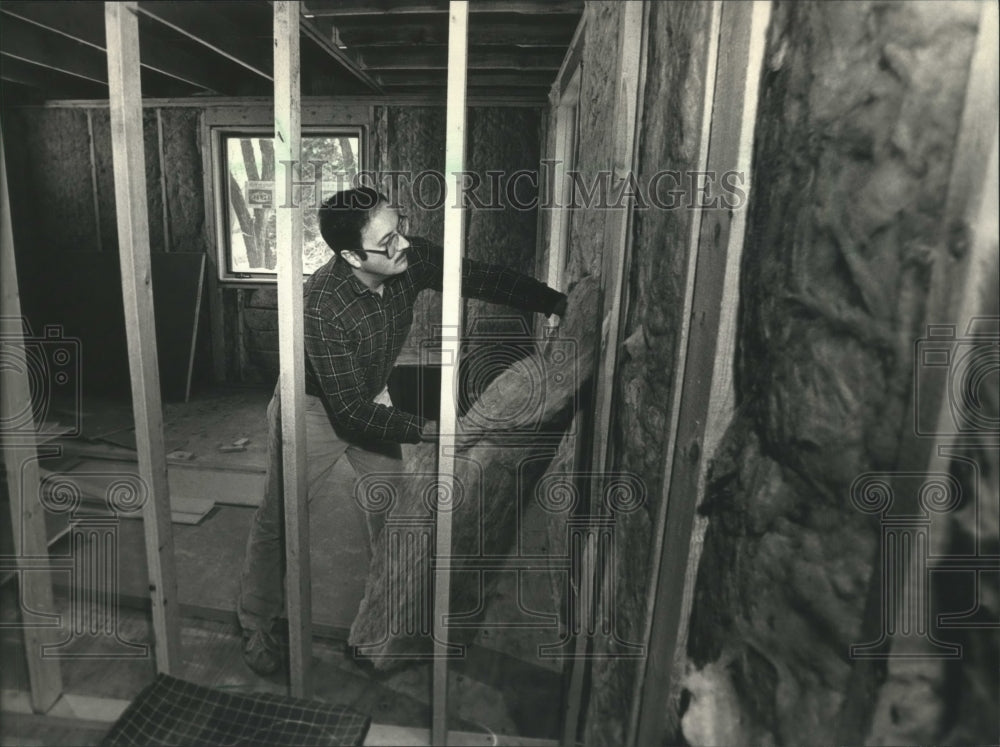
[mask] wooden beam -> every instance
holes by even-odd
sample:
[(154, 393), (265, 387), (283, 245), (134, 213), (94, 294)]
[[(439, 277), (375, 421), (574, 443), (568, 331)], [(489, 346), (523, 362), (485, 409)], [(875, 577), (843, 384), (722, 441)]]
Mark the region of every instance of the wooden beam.
[[(0, 129), (0, 326), (4, 364), (0, 369), (0, 420), (4, 425), (0, 433), (11, 515), (10, 519), (17, 565), (30, 560), (48, 560), (45, 513), (39, 502), (41, 494), (31, 390), (29, 380), (30, 370), (23, 339), (22, 312), (20, 304), (3, 137)], [(46, 712), (61, 695), (63, 689), (59, 659), (42, 655), (44, 646), (57, 644), (64, 634), (54, 624), (57, 610), (53, 598), (50, 572), (24, 570), (18, 579), (20, 609), (32, 708), (39, 712)], [(38, 626), (38, 615), (49, 617), (48, 627)], [(35, 620), (25, 619), (25, 612), (34, 612)], [(24, 367), (16, 365), (17, 360), (25, 363)]]
[(34, 24), (13, 16), (7, 16), (3, 23), (3, 32), (0, 36), (0, 51), (5, 56), (28, 62), (99, 84), (108, 84), (105, 56), (91, 46), (45, 30)]
[[(442, 355), (453, 364), (441, 367), (438, 460), (438, 506), (445, 505), (446, 498), (455, 495), (455, 435), (457, 427), (458, 375), (462, 321), (461, 276), (465, 237), (465, 213), (455, 195), (456, 186), (453, 180), (446, 179), (447, 196), (445, 209), (442, 302)], [(468, 46), (468, 2), (450, 2), (448, 30), (448, 74), (445, 153), (445, 174), (453, 174), (465, 170), (466, 110), (466, 65)], [(435, 570), (433, 613), (435, 657), (433, 666), (431, 744), (447, 745), (448, 675), (448, 631), (446, 620), (450, 610), (450, 569)], [(436, 514), (435, 557), (437, 563), (452, 556), (452, 510), (438, 510)]]
[[(633, 202), (631, 198), (624, 209), (610, 211), (605, 219), (603, 238), (604, 250), (601, 280), (601, 299), (602, 317), (607, 333), (602, 339), (600, 354), (595, 357), (594, 418), (592, 449), (589, 471), (602, 476), (610, 460), (609, 446), (612, 404), (615, 392), (615, 376), (623, 309), (628, 307), (623, 298), (631, 245)], [(610, 164), (615, 185), (636, 171), (637, 129), (641, 121), (641, 106), (648, 34), (648, 2), (629, 2), (623, 6), (617, 49), (619, 54), (616, 73), (614, 121), (611, 129), (615, 138)], [(588, 662), (585, 656), (588, 642), (585, 625), (577, 639), (577, 655), (572, 663), (563, 730), (562, 743), (567, 747), (576, 744)], [(584, 555), (584, 589), (597, 590), (596, 575), (607, 570), (596, 567), (594, 547), (589, 545)], [(588, 500), (591, 506), (596, 505), (603, 488), (595, 479)], [(593, 591), (586, 603), (593, 604), (599, 592)], [(597, 510), (589, 510), (588, 515), (597, 515)]]
[(96, 147), (93, 128), (93, 112), (89, 108), (86, 112), (87, 120), (89, 159), (91, 177), (91, 185), (93, 200), (93, 207), (95, 220), (96, 234), (95, 238), (97, 251), (104, 251), (101, 227), (100, 204), (100, 196), (97, 173)]
[[(277, 212), (277, 266), (281, 424), (286, 557), (286, 576), (291, 695), (308, 698), (312, 690), (309, 672), (312, 647), (312, 618), (306, 466), (305, 403), (304, 305), (302, 283), (302, 210), (278, 207)], [(301, 158), (300, 37), (300, 7), (298, 2), (274, 2), (274, 65), (275, 163), (280, 164), (290, 161), (299, 163)], [(281, 204), (293, 204), (293, 195), (284, 195)]]
[(374, 93), (384, 93), (378, 81), (371, 77), (355, 59), (352, 55), (333, 44), (328, 35), (323, 33), (313, 21), (303, 16), (300, 20), (302, 33), (342, 67), (348, 74), (360, 81)]
[[(407, 15), (396, 18), (390, 16), (372, 17), (353, 17), (338, 19), (333, 25), (348, 48), (359, 46), (374, 46), (397, 47), (401, 45), (442, 45), (446, 43), (448, 28), (443, 15)], [(576, 26), (575, 17), (567, 15), (532, 17), (528, 23), (517, 17), (483, 15), (469, 27), (469, 43), (478, 46), (516, 46), (522, 48), (560, 46), (564, 48), (570, 42)]]
[[(223, 384), (226, 378), (224, 306), (222, 288), (219, 282), (218, 251), (206, 251), (206, 260), (209, 265), (206, 281), (208, 285), (207, 292), (209, 311), (213, 383)], [(198, 111), (198, 125), (200, 136), (203, 174), (212, 186), (203, 190), (205, 225), (205, 235), (209, 237), (217, 237), (215, 196), (218, 192), (221, 176), (221, 165), (212, 158), (212, 137), (205, 111)]]
[(157, 137), (157, 153), (160, 176), (161, 208), (162, 227), (165, 253), (171, 251), (169, 217), (169, 203), (166, 182), (166, 166), (164, 157), (162, 109), (156, 108)]
[[(436, 2), (429, 0), (306, 0), (304, 14), (319, 17), (348, 17), (448, 13), (448, 0), (440, 0)], [(584, 6), (583, 0), (473, 0), (469, 7), (470, 15), (475, 15), (495, 13), (507, 13), (529, 15), (581, 14)]]
[[(542, 109), (546, 103), (547, 89), (543, 87), (534, 87), (520, 88), (513, 86), (504, 87), (490, 86), (470, 86), (466, 90), (469, 106), (501, 106), (505, 107), (520, 106)], [(445, 96), (446, 90), (444, 86), (415, 86), (413, 87), (388, 87), (386, 96), (392, 96), (393, 106), (397, 105), (396, 96), (422, 97), (422, 104), (411, 101), (413, 105), (446, 106)]]
[[(255, 96), (241, 97), (154, 97), (143, 99), (143, 108), (153, 109), (167, 106), (175, 108), (195, 108), (216, 114), (230, 107), (251, 110), (262, 106), (269, 112), (273, 111), (273, 99)], [(539, 108), (541, 104), (535, 95), (516, 95), (503, 93), (470, 91), (467, 96), (467, 104), (471, 107), (483, 107), (498, 106)], [(438, 89), (425, 92), (411, 90), (393, 94), (391, 103), (395, 106), (432, 106), (445, 104), (445, 97)], [(75, 108), (99, 109), (108, 107), (107, 99), (71, 99), (65, 98), (17, 105), (21, 109), (58, 108), (66, 109)], [(356, 95), (345, 95), (336, 99), (337, 105), (347, 107), (370, 106), (385, 106), (386, 96)], [(331, 98), (327, 96), (302, 96), (303, 106), (312, 105), (318, 110), (330, 106)]]
[(3, 55), (0, 65), (0, 79), (36, 89), (51, 97), (65, 96), (69, 94), (77, 96), (89, 94), (96, 99), (106, 98), (108, 89), (105, 84), (97, 83), (21, 60)]
[(571, 185), (566, 173), (575, 167), (575, 159), (579, 97), (581, 76), (578, 72), (572, 77), (575, 89), (567, 91), (568, 95), (560, 96), (551, 108), (550, 118), (554, 120), (554, 138), (552, 158), (555, 162), (551, 174), (551, 193), (555, 196), (557, 207), (544, 211), (547, 215), (546, 225), (547, 241), (547, 285), (558, 290), (565, 290), (565, 260), (569, 237), (569, 228), (572, 215), (571, 200)]
[[(545, 89), (542, 93), (547, 94), (553, 78), (551, 71), (527, 71), (519, 72), (493, 71), (470, 71), (468, 75), (468, 86), (489, 87), (528, 88), (540, 88)], [(427, 71), (415, 70), (403, 71), (396, 70), (377, 73), (377, 77), (386, 88), (439, 87), (443, 88), (448, 84), (446, 71)]]
[[(542, 48), (526, 50), (482, 47), (469, 47), (467, 70), (502, 70), (521, 71), (546, 70), (557, 71), (564, 57), (565, 47)], [(356, 46), (351, 48), (358, 54), (359, 60), (369, 72), (375, 73), (385, 70), (447, 70), (447, 47), (438, 45), (402, 50), (373, 46)]]
[[(1000, 63), (997, 47), (992, 43), (1000, 33), (997, 4), (987, 3), (981, 6), (979, 27), (967, 85), (955, 157), (952, 163), (945, 213), (946, 222), (951, 231), (948, 240), (958, 243), (967, 238), (970, 246), (977, 248), (976, 240), (985, 235), (978, 203), (991, 187), (988, 172), (991, 152), (996, 146), (998, 111), (998, 91), (1000, 87)], [(969, 320), (977, 312), (967, 307), (971, 297), (970, 286), (981, 279), (976, 277), (978, 256), (974, 252), (964, 253), (954, 246), (950, 262), (940, 263), (934, 269), (935, 275), (942, 280), (933, 284), (928, 306), (927, 324), (938, 324), (953, 321), (961, 323)], [(911, 452), (905, 453), (917, 462), (899, 467), (919, 469), (930, 461)], [(958, 319), (951, 317), (957, 309), (964, 310), (965, 316)], [(938, 462), (935, 468), (945, 469), (945, 465)], [(920, 405), (934, 407), (933, 402)], [(964, 330), (955, 330), (960, 336)]]
[(589, 14), (584, 13), (578, 23), (554, 81), (552, 85), (552, 93), (550, 99), (554, 105), (561, 99), (574, 76), (579, 69), (585, 46), (586, 26)]
[(258, 49), (234, 34), (232, 25), (204, 3), (175, 2), (168, 0), (143, 0), (139, 5), (139, 12), (234, 62), (268, 81), (273, 81), (272, 75), (266, 70), (266, 66), (258, 60), (267, 54), (267, 47)]
[[(19, 0), (0, 4), (0, 12), (13, 18), (17, 18), (103, 52), (106, 48), (103, 21), (103, 3), (86, 0), (77, 0), (73, 2), (29, 2)], [(202, 89), (223, 93), (228, 92), (232, 85), (227, 79), (215, 73), (211, 66), (162, 41), (149, 32), (148, 26), (154, 22), (141, 19), (140, 24), (142, 67)]]
[[(704, 495), (706, 470), (731, 419), (735, 395), (732, 377), (735, 357), (739, 275), (745, 236), (747, 204), (730, 211), (717, 184), (711, 186), (709, 198), (721, 200), (717, 208), (697, 208), (695, 219), (700, 225), (689, 255), (689, 290), (685, 300), (684, 356), (677, 369), (679, 398), (675, 398), (656, 544), (653, 555), (646, 637), (649, 652), (644, 673), (639, 671), (630, 727), (631, 744), (642, 744), (664, 737), (673, 726), (672, 687), (675, 657), (685, 638), (694, 585), (691, 546), (696, 507)], [(725, 2), (713, 17), (703, 112), (702, 156), (709, 172), (741, 171), (749, 183), (760, 80), (771, 2)]]
[(106, 48), (103, 18), (103, 2), (96, 0), (75, 0), (71, 2), (61, 0), (54, 2), (43, 0), (5, 0), (0, 7), (0, 13), (35, 25), (48, 31), (62, 35), (72, 40), (92, 47), (103, 52)]
[(139, 41), (135, 2), (107, 2), (105, 10), (115, 196), (124, 305), (139, 472), (149, 491), (142, 509), (151, 598), (157, 670), (164, 673), (178, 672), (181, 664), (179, 611), (164, 443), (153, 304), (141, 98), (139, 86)]

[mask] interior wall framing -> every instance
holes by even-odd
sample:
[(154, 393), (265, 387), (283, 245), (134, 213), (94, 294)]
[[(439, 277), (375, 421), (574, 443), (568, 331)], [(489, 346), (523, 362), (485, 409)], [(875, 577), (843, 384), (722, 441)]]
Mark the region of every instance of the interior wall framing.
[[(253, 288), (225, 286), (217, 281), (216, 226), (208, 133), (213, 126), (267, 125), (274, 113), (268, 105), (249, 103), (193, 106), (165, 100), (160, 107), (144, 108), (148, 200), (150, 214), (168, 218), (150, 222), (151, 251), (203, 252), (207, 258), (206, 293), (196, 351), (195, 383), (218, 381), (268, 384), (277, 378), (277, 305), (274, 285)], [(116, 247), (117, 237), (111, 173), (110, 134), (107, 109), (91, 104), (91, 108), (50, 106), (13, 107), (3, 123), (6, 134), (23, 145), (11, 154), (11, 172), (23, 175), (11, 194), (17, 249), (23, 262), (41, 262), (62, 253)], [(402, 105), (383, 106), (304, 100), (303, 126), (335, 123), (368, 125), (373, 168), (400, 170), (416, 176), (427, 170), (444, 172), (443, 108)], [(540, 155), (541, 107), (499, 105), (469, 109), (469, 169), (483, 175), (483, 184), (473, 192), (483, 201), (490, 199), (487, 171), (537, 171)], [(523, 210), (472, 211), (467, 227), (470, 256), (532, 273), (535, 259), (536, 209)], [(415, 310), (414, 330), (406, 354), (415, 358), (419, 341), (427, 338), (440, 301), (424, 296)], [(440, 242), (443, 238), (442, 210), (425, 210), (406, 197), (416, 232)], [(473, 300), (467, 304), (470, 321), (484, 316), (483, 325), (497, 309)], [(518, 197), (527, 202), (534, 197), (530, 180), (522, 179)], [(433, 204), (437, 181), (425, 178), (425, 202)], [(158, 142), (157, 117), (163, 122), (163, 169)]]
[[(898, 487), (908, 450), (905, 435), (914, 431), (915, 343), (926, 336), (925, 323), (952, 323), (952, 308), (944, 319), (927, 319), (930, 299), (941, 291), (938, 269), (953, 262), (954, 217), (947, 214), (961, 129), (988, 122), (995, 138), (996, 112), (963, 121), (970, 67), (982, 15), (992, 5), (975, 3), (863, 5), (776, 3), (769, 29), (761, 91), (746, 256), (741, 273), (741, 309), (735, 377), (738, 410), (711, 471), (703, 511), (709, 520), (696, 586), (687, 652), (689, 705), (680, 724), (687, 743), (796, 742), (806, 734), (819, 743), (973, 743), (995, 739), (998, 654), (995, 629), (936, 631), (937, 640), (962, 641), (967, 648), (959, 661), (892, 662), (895, 676), (885, 681), (885, 663), (851, 660), (850, 648), (873, 640), (865, 620), (870, 590), (877, 587), (881, 519), (852, 504), (852, 488), (863, 475), (879, 475)], [(996, 522), (971, 525), (984, 498), (967, 462), (955, 458), (947, 468), (975, 498), (934, 520), (935, 543), (946, 552), (972, 552), (973, 543), (996, 537)], [(968, 586), (953, 575), (937, 592), (937, 614), (968, 609)], [(994, 289), (981, 309), (995, 313), (996, 264), (981, 277)], [(986, 169), (988, 140), (961, 179)], [(983, 595), (981, 614), (996, 616), (995, 595)], [(983, 474), (995, 474), (996, 458), (981, 461)], [(896, 495), (916, 495), (920, 481)]]

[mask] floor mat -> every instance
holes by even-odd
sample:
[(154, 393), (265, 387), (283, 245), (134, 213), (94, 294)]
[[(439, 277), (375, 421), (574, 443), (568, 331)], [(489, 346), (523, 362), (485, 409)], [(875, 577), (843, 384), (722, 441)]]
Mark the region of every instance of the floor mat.
[(161, 674), (129, 706), (104, 739), (101, 745), (190, 745), (194, 744), (289, 745), (361, 745), (370, 725), (370, 718), (347, 708), (271, 694), (230, 694)]

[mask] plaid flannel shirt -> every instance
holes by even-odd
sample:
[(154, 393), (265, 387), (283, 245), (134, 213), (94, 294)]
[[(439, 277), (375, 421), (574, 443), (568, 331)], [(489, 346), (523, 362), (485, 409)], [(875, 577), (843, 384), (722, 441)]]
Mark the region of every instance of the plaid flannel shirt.
[[(381, 296), (373, 292), (354, 276), (349, 265), (336, 257), (314, 273), (305, 284), (304, 325), (307, 393), (323, 397), (334, 427), (344, 436), (372, 440), (417, 443), (425, 419), (372, 401), (383, 389), (411, 328), (413, 307), (419, 291), (429, 288), (441, 291), (443, 274), (443, 249), (419, 237), (409, 237), (409, 265), (406, 271), (385, 280)], [(506, 268), (467, 259), (463, 260), (462, 295), (503, 304), (519, 309), (550, 314), (564, 296), (541, 282)]]

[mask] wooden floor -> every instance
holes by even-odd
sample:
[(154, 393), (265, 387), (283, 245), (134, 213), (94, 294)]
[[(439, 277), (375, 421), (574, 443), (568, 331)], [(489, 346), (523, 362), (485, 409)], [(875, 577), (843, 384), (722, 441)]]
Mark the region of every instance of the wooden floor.
[[(453, 717), (450, 726), (455, 730), (546, 738), (553, 736), (555, 725), (550, 715), (559, 705), (541, 698), (536, 674), (504, 662), (492, 661), (489, 652), (479, 651), (466, 662), (459, 662), (452, 672)], [(428, 665), (413, 666), (388, 675), (374, 676), (346, 655), (342, 642), (320, 639), (315, 641), (312, 668), (315, 698), (331, 704), (347, 706), (368, 715), (379, 724), (423, 729), (429, 722), (430, 671)], [(91, 744), (98, 741), (106, 726), (78, 711), (69, 719), (65, 706), (53, 708), (56, 715), (46, 718), (28, 714), (25, 654), (18, 629), (3, 628), (0, 650), (3, 666), (0, 676), (0, 707), (4, 713), (0, 727), (0, 744)], [(179, 675), (192, 682), (232, 692), (257, 692), (288, 693), (284, 674), (263, 678), (252, 673), (242, 661), (240, 636), (234, 623), (185, 618), (182, 630), (183, 668)], [(68, 658), (61, 661), (65, 693), (86, 698), (92, 705), (99, 698), (111, 712), (133, 698), (156, 676), (151, 647), (146, 655), (132, 659), (112, 658), (117, 650), (103, 637), (77, 639), (66, 651), (73, 654), (97, 654), (98, 658)], [(133, 644), (152, 644), (149, 614), (124, 607), (118, 616), (118, 639)], [(1, 593), (6, 624), (17, 606), (13, 584), (7, 583)], [(520, 691), (516, 682), (488, 682), (498, 676), (523, 678)], [(66, 595), (56, 594), (60, 610), (68, 614)], [(512, 710), (503, 695), (517, 702)], [(511, 711), (523, 716), (515, 724)]]
[[(183, 677), (196, 683), (236, 692), (288, 692), (285, 677), (259, 678), (244, 665), (234, 611), (235, 584), (253, 507), (218, 506), (195, 526), (174, 524), (182, 614)], [(0, 629), (0, 708), (0, 744), (94, 744), (107, 729), (107, 714), (131, 700), (156, 674), (151, 650), (138, 659), (111, 658), (122, 646), (108, 648), (108, 638), (74, 640), (70, 652), (103, 654), (100, 658), (62, 660), (65, 698), (46, 716), (32, 715), (27, 705), (28, 687), (23, 646), (16, 624), (18, 606), (15, 580), (9, 577), (0, 590), (0, 615), (7, 626)], [(313, 547), (314, 582), (326, 583), (314, 596), (317, 635), (312, 670), (315, 698), (357, 709), (382, 727), (405, 727), (403, 734), (417, 733), (430, 724), (430, 666), (409, 666), (390, 674), (373, 675), (345, 655), (342, 637), (360, 599), (366, 565), (355, 568), (337, 552), (358, 545), (358, 539), (342, 536), (349, 524), (343, 516), (314, 517), (329, 526), (312, 534), (328, 540)], [(451, 669), (450, 728), (470, 733), (549, 739), (558, 736), (561, 682), (559, 673), (483, 646), (474, 646)], [(246, 474), (263, 471), (266, 446), (264, 414), (270, 391), (247, 389), (202, 394), (185, 404), (166, 405), (165, 434), (170, 447), (191, 452), (193, 462)], [(121, 584), (118, 602), (118, 639), (134, 644), (152, 645), (140, 521), (120, 521)], [(109, 458), (127, 458), (132, 413), (126, 403), (84, 402), (81, 437), (59, 441), (65, 453), (97, 449)], [(57, 604), (68, 614), (66, 574), (55, 573)], [(245, 451), (221, 452), (219, 446), (249, 438)], [(67, 552), (65, 535), (52, 546), (53, 553)], [(54, 538), (65, 531), (65, 521), (49, 528)], [(93, 707), (104, 708), (102, 719), (93, 719)], [(331, 594), (331, 577), (341, 591)], [(56, 413), (61, 422), (73, 417)], [(507, 739), (503, 743), (528, 743)]]

